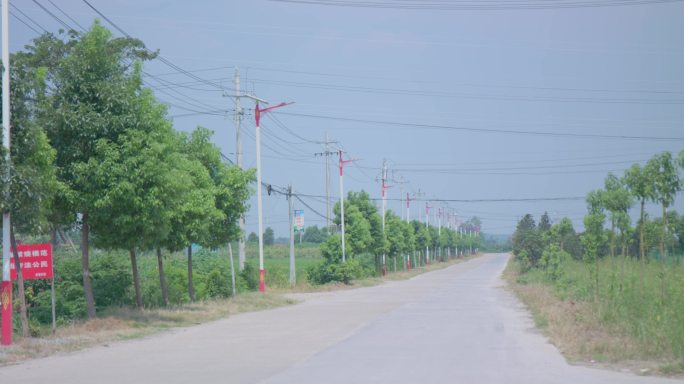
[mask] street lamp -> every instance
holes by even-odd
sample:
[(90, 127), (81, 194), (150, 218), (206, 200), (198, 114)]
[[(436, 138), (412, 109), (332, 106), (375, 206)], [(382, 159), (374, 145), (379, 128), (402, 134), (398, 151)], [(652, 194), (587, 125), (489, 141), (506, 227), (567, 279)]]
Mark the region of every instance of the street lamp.
[[(9, 28), (8, 24), (9, 18), (9, 0), (2, 0), (2, 62), (4, 66), (4, 70), (2, 74), (2, 132), (3, 144), (5, 151), (5, 164), (6, 168), (0, 171), (9, 183), (10, 155), (10, 79), (9, 72), (10, 68), (9, 61)], [(0, 295), (1, 299), (2, 334), (0, 338), (1, 345), (10, 345), (12, 340), (12, 284), (10, 274), (10, 215), (9, 206), (2, 213), (2, 223), (3, 227), (2, 236), (3, 257), (2, 264), (2, 282), (0, 286)], [(6, 198), (9, 200), (9, 189), (8, 187)]]
[(255, 114), (256, 129), (255, 136), (256, 146), (257, 168), (257, 189), (258, 225), (259, 261), (259, 292), (265, 292), (265, 276), (263, 254), (263, 227), (262, 204), (262, 192), (261, 187), (262, 183), (261, 172), (260, 134), (260, 120), (261, 114), (286, 105), (293, 104), (284, 102), (277, 105), (261, 109), (259, 103), (269, 104), (266, 101), (250, 95), (245, 96), (256, 101)]

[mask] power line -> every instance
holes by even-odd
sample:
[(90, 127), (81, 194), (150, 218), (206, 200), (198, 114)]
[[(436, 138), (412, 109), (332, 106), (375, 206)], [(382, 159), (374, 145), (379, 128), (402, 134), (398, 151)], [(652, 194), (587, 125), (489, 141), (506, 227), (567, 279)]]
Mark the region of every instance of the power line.
[(27, 27), (35, 32), (35, 33), (40, 35), (40, 31), (39, 31), (26, 22), (22, 19), (17, 16), (14, 12), (10, 11), (10, 15), (14, 17), (15, 19), (23, 24)]
[(69, 15), (65, 12), (51, 0), (47, 0), (50, 4), (58, 10), (76, 25), (82, 30), (84, 30), (86, 29), (82, 26), (75, 20)]
[[(281, 86), (319, 89), (350, 92), (428, 97), (481, 99), (488, 100), (519, 101), (536, 102), (563, 102), (586, 103), (629, 104), (664, 105), (679, 105), (684, 104), (684, 100), (680, 99), (646, 99), (624, 98), (600, 98), (568, 96), (551, 96), (517, 95), (479, 94), (461, 93), (441, 91), (427, 91), (391, 88), (381, 88), (345, 85), (319, 83), (264, 79), (255, 79), (253, 78), (249, 80), (257, 83)], [(553, 89), (549, 88), (545, 90)]]
[[(166, 59), (160, 55), (156, 57), (163, 63), (175, 70), (195, 80), (216, 88), (222, 90), (224, 89), (221, 85), (207, 80), (197, 76), (188, 71), (187, 71)], [(96, 8), (87, 0), (82, 0), (86, 5), (99, 15), (113, 27), (125, 36), (129, 38), (133, 38), (127, 32), (120, 27), (104, 14)]]
[(339, 7), (358, 8), (392, 9), (403, 10), (433, 10), (446, 11), (469, 10), (532, 10), (555, 9), (588, 8), (618, 7), (626, 6), (677, 3), (683, 0), (584, 0), (550, 1), (546, 0), (514, 1), (440, 1), (392, 1), (386, 0), (364, 1), (334, 0), (270, 0), (275, 2)]
[[(17, 11), (36, 26), (41, 29), (46, 33), (48, 33), (48, 30), (47, 30), (41, 25), (25, 13), (22, 10), (12, 3), (10, 3), (10, 7)], [(39, 35), (40, 33), (17, 17), (10, 9), (10, 13), (12, 14), (19, 20), (30, 28), (37, 32)]]
[(45, 7), (36, 0), (32, 0), (35, 4), (57, 21), (68, 30), (74, 30), (74, 28), (73, 28), (58, 17)]
[(350, 122), (374, 125), (381, 125), (400, 126), (410, 128), (422, 128), (427, 129), (450, 130), (490, 133), (520, 134), (525, 135), (564, 137), (585, 138), (617, 139), (638, 140), (655, 140), (678, 141), (684, 141), (684, 137), (666, 137), (644, 136), (616, 135), (592, 134), (534, 131), (511, 130), (503, 129), (480, 128), (419, 123), (412, 123), (366, 119), (310, 114), (287, 112), (274, 112), (277, 114), (291, 116)]

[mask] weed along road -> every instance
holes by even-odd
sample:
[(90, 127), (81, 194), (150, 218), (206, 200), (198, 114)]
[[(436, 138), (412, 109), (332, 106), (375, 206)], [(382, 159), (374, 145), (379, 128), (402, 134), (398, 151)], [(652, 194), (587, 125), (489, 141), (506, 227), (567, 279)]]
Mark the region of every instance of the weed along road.
[(303, 294), (304, 303), (266, 311), (242, 314), (204, 325), (174, 330), (144, 339), (128, 341), (0, 368), (3, 383), (172, 383), (664, 383), (681, 381), (628, 374), (569, 365), (555, 348), (535, 329), (527, 311), (504, 287), (500, 275), (509, 257), (504, 254), (491, 254), (417, 277), (410, 280), (390, 282), (374, 287), (323, 293)]

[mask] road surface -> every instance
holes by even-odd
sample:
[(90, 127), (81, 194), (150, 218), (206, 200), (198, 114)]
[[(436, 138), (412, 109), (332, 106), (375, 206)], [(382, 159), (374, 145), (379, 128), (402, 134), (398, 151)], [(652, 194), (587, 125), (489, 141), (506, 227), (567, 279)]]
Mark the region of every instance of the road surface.
[(304, 303), (267, 311), (242, 314), (203, 325), (175, 330), (140, 340), (123, 342), (0, 368), (2, 383), (125, 383), (327, 383), (545, 383), (683, 383), (679, 381), (650, 377), (643, 377), (567, 364), (556, 348), (535, 330), (527, 310), (503, 286), (500, 275), (508, 259), (506, 254), (491, 254), (441, 270), (421, 275), (407, 281), (389, 282), (375, 287), (304, 295)]

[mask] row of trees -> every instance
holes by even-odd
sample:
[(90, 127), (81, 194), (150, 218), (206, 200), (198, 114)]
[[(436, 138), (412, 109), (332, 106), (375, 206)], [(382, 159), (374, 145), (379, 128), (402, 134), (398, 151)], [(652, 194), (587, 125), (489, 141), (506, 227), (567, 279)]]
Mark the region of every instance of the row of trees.
[[(416, 220), (406, 222), (390, 210), (385, 213), (385, 226), (383, 231), (382, 216), (365, 191), (357, 192), (350, 191), (345, 201), (345, 252), (348, 259), (347, 262), (354, 266), (356, 258), (370, 255), (374, 259), (377, 272), (385, 273), (387, 260), (391, 259), (394, 271), (397, 271), (397, 260), (401, 258), (405, 266), (410, 262), (413, 266), (423, 265), (435, 260), (443, 261), (450, 257), (474, 252), (480, 245), (479, 229), (481, 224), (476, 216), (457, 228), (440, 227), (433, 225), (428, 226)], [(333, 273), (336, 268), (342, 268), (350, 274), (354, 273), (353, 267), (343, 266), (340, 235), (333, 235), (321, 244), (321, 252), (327, 261), (319, 268), (327, 268), (328, 274), (314, 273), (310, 274), (317, 284), (324, 281), (316, 281), (323, 274), (334, 280), (334, 276), (339, 276), (341, 280), (347, 280), (353, 276)], [(334, 207), (334, 223), (340, 225), (340, 204)]]
[(158, 102), (150, 89), (143, 86), (142, 63), (155, 57), (139, 39), (116, 38), (96, 21), (87, 32), (62, 35), (45, 34), (37, 38), (22, 51), (11, 55), (11, 107), (12, 121), (10, 163), (1, 165), (10, 169), (10, 179), (3, 178), (0, 208), (11, 213), (14, 233), (22, 235), (40, 235), (65, 229), (79, 228), (82, 234), (81, 255), (84, 294), (89, 318), (95, 317), (95, 306), (90, 278), (89, 253), (91, 242), (102, 249), (123, 249), (129, 252), (137, 305), (142, 305), (136, 255), (141, 250), (156, 250), (163, 303), (168, 303), (163, 264), (162, 249), (176, 251), (188, 247), (189, 289), (193, 299), (191, 243), (217, 248), (238, 237), (237, 218), (246, 211), (254, 172), (223, 164), (219, 149), (211, 143), (212, 131), (200, 127), (191, 134), (179, 133), (174, 130), (164, 105)]
[[(595, 287), (599, 286), (598, 266), (600, 258), (618, 256), (638, 258), (643, 265), (653, 256), (661, 260), (663, 280), (665, 275), (665, 263), (667, 258), (678, 252), (684, 252), (684, 215), (680, 216), (670, 208), (684, 185), (680, 173), (684, 165), (684, 150), (677, 157), (667, 151), (655, 155), (643, 166), (634, 163), (621, 178), (611, 173), (605, 178), (604, 188), (589, 192), (586, 199), (588, 211), (584, 218), (585, 233), (577, 235), (572, 227), (572, 222), (566, 217), (553, 226), (549, 225), (548, 215), (544, 214), (537, 226), (531, 215), (527, 215), (519, 222), (513, 237), (513, 250), (525, 267), (548, 267), (546, 256), (554, 258), (562, 258), (566, 252), (577, 259), (584, 260), (589, 267)], [(650, 219), (646, 209), (648, 203), (658, 204), (663, 216)], [(639, 207), (639, 214), (636, 226), (632, 226), (630, 211), (636, 203)]]

